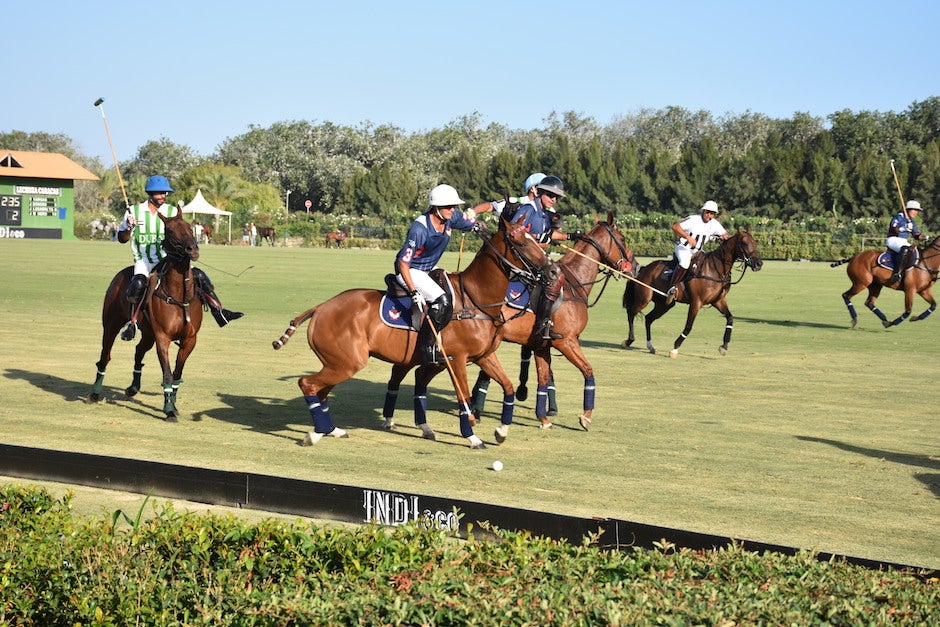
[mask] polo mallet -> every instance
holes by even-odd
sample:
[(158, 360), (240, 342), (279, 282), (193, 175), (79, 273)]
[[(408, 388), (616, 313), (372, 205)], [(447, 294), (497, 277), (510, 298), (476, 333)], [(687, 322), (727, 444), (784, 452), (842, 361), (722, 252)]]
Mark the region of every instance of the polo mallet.
[[(444, 348), (441, 337), (429, 314), (426, 320), (433, 334), (437, 346), (440, 351), (458, 397), (458, 402), (460, 399), (460, 389), (459, 384), (449, 358)], [(470, 416), (471, 414), (471, 409), (468, 402), (464, 402), (464, 408)]]
[(104, 98), (98, 98), (94, 103), (95, 107), (100, 109), (108, 141), (118, 178), (125, 204), (125, 208), (131, 207), (130, 206), (123, 179), (119, 167), (109, 128), (109, 126), (103, 106)]
[(642, 285), (655, 292), (663, 296), (667, 294), (650, 285), (626, 274), (621, 271), (599, 261), (595, 261), (588, 256), (576, 250), (569, 246), (562, 244), (562, 247), (571, 252), (588, 259), (598, 264), (599, 267), (624, 278)]
[(896, 171), (894, 164), (895, 160), (890, 158), (889, 162), (892, 173), (901, 204), (902, 212), (904, 214), (905, 218), (910, 219), (907, 210), (905, 202)]
[(462, 255), (465, 237), (465, 233), (461, 231), (461, 236), (458, 254), (458, 258), (456, 272), (459, 272), (462, 258)]

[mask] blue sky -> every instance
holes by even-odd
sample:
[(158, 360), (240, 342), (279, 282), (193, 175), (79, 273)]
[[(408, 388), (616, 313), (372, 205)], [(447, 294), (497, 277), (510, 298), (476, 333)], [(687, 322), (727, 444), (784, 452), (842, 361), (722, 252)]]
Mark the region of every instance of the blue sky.
[(209, 156), (224, 139), (283, 120), (305, 120), (346, 125), (391, 124), (408, 131), (427, 131), (478, 111), (483, 124), (498, 123), (520, 129), (540, 128), (552, 112), (574, 111), (604, 124), (644, 108), (681, 107), (692, 111), (707, 110), (717, 116), (753, 112), (784, 119), (802, 111), (821, 118), (842, 109), (903, 112), (912, 103), (940, 94), (940, 36), (940, 3), (935, 0), (857, 1), (583, 1), (371, 2), (168, 0), (158, 3), (100, 1), (66, 3), (36, 0), (6, 3), (2, 13), (6, 84), (0, 104), (0, 131), (63, 133), (73, 138), (84, 153), (112, 161), (96, 98), (102, 98), (118, 158), (129, 159), (146, 142), (164, 137)]

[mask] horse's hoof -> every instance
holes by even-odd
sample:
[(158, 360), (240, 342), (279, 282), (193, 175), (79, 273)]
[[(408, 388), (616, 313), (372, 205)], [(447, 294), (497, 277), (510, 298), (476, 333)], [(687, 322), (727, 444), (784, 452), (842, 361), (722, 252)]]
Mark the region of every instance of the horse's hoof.
[(725, 356), (727, 353), (727, 347), (725, 346), (720, 346), (718, 349), (719, 354), (723, 356)]
[(391, 419), (387, 419), (382, 423), (381, 428), (384, 430), (390, 431), (394, 429), (395, 425), (394, 421)]
[(626, 339), (621, 342), (621, 348), (628, 348), (632, 345), (633, 341), (633, 340)]
[(508, 434), (508, 425), (502, 425), (502, 424), (494, 430), (494, 437), (497, 443), (500, 444), (504, 443), (506, 441)]
[(678, 356), (678, 350), (676, 349), (672, 349), (671, 351), (670, 349), (669, 357), (672, 358), (677, 358)]
[(857, 318), (853, 318), (851, 322), (851, 326), (850, 328), (854, 329), (856, 326), (857, 322)]
[(177, 413), (175, 412), (171, 412), (166, 415), (165, 422), (172, 423), (176, 423), (178, 422)]
[(543, 421), (545, 422), (540, 422), (539, 429), (552, 429), (554, 424), (549, 421)]
[(133, 386), (125, 389), (125, 395), (129, 397), (133, 397), (134, 396), (139, 392), (139, 388), (133, 387)]
[(483, 441), (479, 440), (470, 443), (470, 449), (475, 450), (483, 450), (487, 449), (487, 447)]
[(432, 441), (436, 441), (436, 433), (430, 430), (422, 433), (422, 439), (424, 439)]
[(547, 417), (554, 417), (558, 415), (558, 413), (556, 409), (549, 409), (546, 414)]
[(324, 434), (314, 432), (310, 430), (305, 436), (301, 444), (301, 445), (305, 447), (314, 445), (316, 443), (324, 437)]
[(648, 341), (647, 344), (647, 348), (650, 353), (654, 355), (657, 353), (656, 349), (652, 342)]
[(473, 408), (471, 412), (472, 420), (477, 422), (480, 420), (481, 416), (481, 410), (477, 409), (478, 408)]
[(579, 424), (585, 431), (589, 431), (589, 427), (592, 419), (583, 415), (579, 417)]
[(526, 401), (528, 395), (528, 391), (526, 385), (520, 385), (516, 390), (516, 399), (520, 401)]
[(325, 434), (331, 437), (348, 439), (348, 433), (343, 429), (337, 427), (333, 427), (335, 428), (329, 433)]
[(98, 393), (92, 392), (87, 395), (84, 399), (85, 404), (93, 404), (97, 403), (102, 399)]
[(884, 328), (890, 328), (892, 325), (893, 327), (893, 322), (887, 321), (888, 320), (883, 320), (882, 323)]

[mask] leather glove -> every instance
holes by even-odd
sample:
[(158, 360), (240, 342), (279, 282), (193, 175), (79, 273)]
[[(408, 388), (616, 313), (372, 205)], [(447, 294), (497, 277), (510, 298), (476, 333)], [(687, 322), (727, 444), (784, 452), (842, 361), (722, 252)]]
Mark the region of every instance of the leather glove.
[(568, 241), (579, 241), (584, 238), (584, 234), (581, 230), (577, 230), (568, 234)]
[(415, 306), (422, 311), (426, 310), (427, 306), (426, 300), (421, 293), (416, 290), (411, 292), (411, 299)]

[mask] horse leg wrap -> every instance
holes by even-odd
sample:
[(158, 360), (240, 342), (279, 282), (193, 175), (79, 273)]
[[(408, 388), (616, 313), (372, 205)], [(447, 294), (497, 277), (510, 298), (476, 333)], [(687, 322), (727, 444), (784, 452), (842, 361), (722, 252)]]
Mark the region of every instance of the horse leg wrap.
[(878, 318), (884, 322), (887, 322), (887, 318), (885, 314), (875, 305), (866, 303), (866, 305)]
[(547, 417), (547, 396), (548, 392), (547, 390), (548, 386), (537, 385), (536, 404), (535, 409), (537, 418), (541, 419)]
[(467, 438), (474, 437), (472, 426), (470, 422), (470, 413), (469, 406), (464, 403), (458, 403), (459, 419), (460, 430), (462, 437)]
[(176, 389), (172, 384), (163, 384), (164, 400), (164, 406), (163, 410), (165, 414), (170, 414), (175, 411)]
[(399, 385), (394, 385), (396, 386), (389, 385), (387, 389), (384, 403), (382, 416), (386, 419), (390, 419), (393, 418), (399, 390)]
[(845, 301), (844, 301), (847, 308), (850, 314), (851, 319), (855, 320), (857, 317), (856, 311), (852, 302), (847, 300)]
[(307, 405), (314, 424), (314, 429), (316, 433), (320, 433), (327, 434), (333, 431), (335, 427), (332, 422), (327, 409), (321, 403), (317, 395), (309, 396), (304, 395), (304, 399)]
[(478, 415), (478, 414), (483, 411), (488, 392), (490, 379), (482, 369), (475, 384), (471, 395), (474, 413)]
[(420, 426), (427, 423), (426, 410), (427, 412), (427, 398), (426, 394), (420, 394), (416, 393), (413, 398), (414, 416), (415, 425)]
[(935, 307), (931, 306), (921, 314), (915, 318), (913, 319), (918, 321), (923, 320), (929, 316), (934, 312), (935, 308)]
[(584, 377), (583, 406), (585, 411), (592, 410), (594, 409), (595, 399), (595, 377)]
[(547, 403), (548, 413), (557, 414), (558, 409), (557, 404), (555, 383), (552, 375), (550, 376), (547, 388)]
[(93, 385), (92, 392), (97, 395), (102, 394), (103, 390), (103, 382), (106, 372), (102, 370), (98, 370), (95, 382)]
[(501, 417), (501, 423), (507, 425), (511, 424), (512, 422), (514, 410), (515, 394), (509, 394), (504, 396)]
[(892, 326), (896, 326), (901, 324), (904, 321), (910, 316), (910, 312), (904, 312), (892, 322)]
[(725, 328), (723, 339), (723, 345), (727, 346), (730, 341), (733, 329), (733, 325), (727, 324)]

